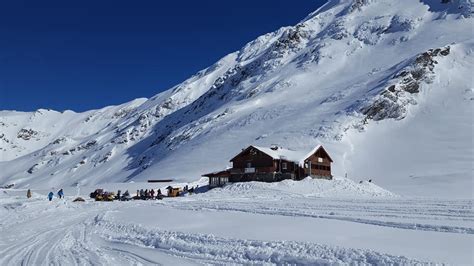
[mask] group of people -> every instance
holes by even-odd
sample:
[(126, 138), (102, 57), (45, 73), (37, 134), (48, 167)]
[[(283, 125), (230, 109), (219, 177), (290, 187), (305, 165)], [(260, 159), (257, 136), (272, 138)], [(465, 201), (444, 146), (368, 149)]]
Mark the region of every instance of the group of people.
[(118, 190), (116, 197), (116, 199), (122, 201), (126, 201), (131, 200), (131, 197), (129, 192), (127, 189), (122, 195), (121, 190)]
[(144, 189), (139, 189), (141, 190), (137, 190), (136, 196), (132, 199), (150, 200), (148, 199), (162, 199), (164, 195), (162, 194), (161, 189), (157, 189), (156, 193), (154, 189), (147, 190), (149, 189), (142, 190)]
[[(153, 189), (139, 189), (141, 190), (137, 190), (136, 194), (137, 195), (132, 198), (127, 189), (122, 195), (121, 190), (118, 190), (117, 195), (116, 193), (115, 199), (123, 201), (134, 199), (148, 200), (153, 199), (164, 199), (162, 198), (166, 195), (163, 195), (161, 189), (157, 189), (156, 191)], [(187, 185), (183, 188), (183, 193), (194, 193), (195, 188), (193, 186), (189, 189)], [(57, 197), (60, 199), (64, 198), (64, 192), (62, 188), (57, 192)], [(54, 194), (51, 190), (47, 196), (49, 201), (53, 201)], [(28, 189), (27, 194), (27, 198), (31, 198), (32, 194), (30, 189)], [(197, 185), (196, 190), (198, 187)]]
[[(61, 199), (64, 198), (64, 192), (62, 188), (57, 192), (57, 197)], [(52, 200), (54, 196), (54, 193), (51, 191), (50, 191), (47, 196), (49, 201), (53, 201)], [(31, 189), (28, 189), (26, 194), (27, 198), (31, 198), (32, 196), (32, 194)]]
[[(57, 192), (57, 197), (60, 199), (64, 198), (64, 192), (62, 188)], [(51, 190), (48, 194), (48, 200), (51, 201), (52, 201), (52, 200), (54, 196), (54, 194)]]
[[(167, 192), (167, 195), (164, 195), (161, 190), (162, 189), (153, 190), (155, 189), (141, 189), (136, 191), (136, 195), (131, 199), (137, 200), (138, 199), (142, 200), (159, 199), (163, 199), (163, 197), (168, 196), (169, 196), (170, 191)], [(183, 193), (188, 193), (192, 194), (199, 186), (189, 188), (187, 184), (186, 186), (183, 187), (182, 192), (180, 189), (180, 194)], [(120, 197), (120, 189), (117, 194), (119, 199)], [(175, 196), (180, 196), (178, 195), (177, 195)]]

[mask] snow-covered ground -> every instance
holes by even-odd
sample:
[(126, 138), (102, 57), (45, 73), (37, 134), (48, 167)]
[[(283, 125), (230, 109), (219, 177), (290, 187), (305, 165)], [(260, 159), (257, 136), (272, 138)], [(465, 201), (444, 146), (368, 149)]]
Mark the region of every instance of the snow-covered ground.
[[(14, 184), (13, 189), (0, 190), (0, 265), (149, 264), (181, 265), (186, 264), (354, 264), (401, 265), (433, 262), (473, 266), (474, 234), (473, 190), (474, 186), (474, 84), (472, 72), (474, 64), (473, 0), (332, 0), (297, 24), (263, 35), (181, 83), (149, 99), (141, 99), (82, 113), (41, 109), (34, 112), (0, 111), (0, 186)], [(157, 188), (155, 184), (141, 183), (151, 179), (172, 179), (181, 186), (190, 182), (204, 192), (202, 174), (226, 168), (231, 158), (250, 144), (266, 147), (276, 144), (295, 151), (306, 151), (322, 143), (333, 159), (332, 171), (335, 176), (345, 176), (350, 179), (286, 181), (270, 184), (255, 182), (236, 184), (193, 195), (156, 201), (72, 203), (72, 199), (80, 194), (85, 197), (97, 187), (117, 191)], [(66, 199), (47, 202), (45, 194), (65, 186)], [(33, 189), (33, 199), (25, 198), (27, 188)]]
[[(59, 264), (64, 265), (105, 264), (109, 265), (148, 264), (181, 265), (194, 264), (331, 264), (409, 264), (434, 262), (464, 265), (472, 265), (474, 244), (474, 213), (471, 200), (457, 200), (410, 198), (396, 195), (372, 183), (365, 182), (361, 184), (342, 178), (335, 181), (319, 180), (287, 181), (269, 184), (255, 182), (229, 185), (202, 193), (175, 198), (166, 198), (160, 201), (96, 202), (89, 199), (83, 203), (72, 203), (78, 192), (85, 197), (94, 188), (66, 188), (66, 199), (47, 202), (45, 190), (33, 191), (32, 199), (27, 199), (25, 190), (0, 190), (0, 265), (19, 265)], [(129, 184), (107, 184), (103, 187), (135, 190), (139, 188), (158, 188), (150, 183), (133, 183)]]

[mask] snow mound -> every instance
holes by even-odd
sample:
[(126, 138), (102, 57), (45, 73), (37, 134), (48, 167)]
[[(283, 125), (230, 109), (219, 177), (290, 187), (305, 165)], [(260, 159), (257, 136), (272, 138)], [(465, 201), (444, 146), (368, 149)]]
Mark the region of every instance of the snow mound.
[(239, 195), (254, 195), (260, 197), (265, 197), (277, 193), (282, 195), (295, 194), (307, 197), (343, 198), (352, 197), (374, 198), (397, 197), (397, 195), (373, 183), (365, 181), (358, 183), (346, 178), (338, 178), (333, 180), (315, 179), (308, 177), (300, 181), (286, 180), (280, 182), (272, 183), (254, 182), (236, 183), (228, 185), (222, 188), (213, 189), (208, 193)]

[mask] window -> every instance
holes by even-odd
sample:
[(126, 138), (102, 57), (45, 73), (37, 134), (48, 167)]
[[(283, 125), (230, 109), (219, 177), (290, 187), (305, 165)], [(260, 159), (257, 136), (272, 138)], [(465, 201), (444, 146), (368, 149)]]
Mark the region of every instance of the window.
[(287, 164), (288, 163), (284, 162), (282, 164), (282, 169), (285, 170), (287, 169)]
[(318, 162), (322, 163), (323, 162), (323, 158), (319, 157), (318, 158)]
[(220, 181), (220, 184), (223, 185), (229, 182), (228, 177), (222, 177)]
[(252, 167), (252, 163), (251, 162), (247, 162), (246, 166), (247, 164), (247, 166), (245, 167), (250, 168)]

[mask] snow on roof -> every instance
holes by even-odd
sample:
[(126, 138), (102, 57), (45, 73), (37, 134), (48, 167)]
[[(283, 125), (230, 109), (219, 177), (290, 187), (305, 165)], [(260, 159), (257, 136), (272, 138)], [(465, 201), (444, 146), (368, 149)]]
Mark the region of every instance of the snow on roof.
[(251, 146), (270, 156), (274, 159), (283, 159), (289, 161), (297, 162), (300, 166), (304, 164), (304, 160), (311, 156), (313, 154), (320, 148), (323, 146), (319, 145), (318, 145), (314, 148), (308, 153), (306, 152), (290, 150), (279, 147), (276, 150), (271, 148), (255, 146), (253, 145)]

